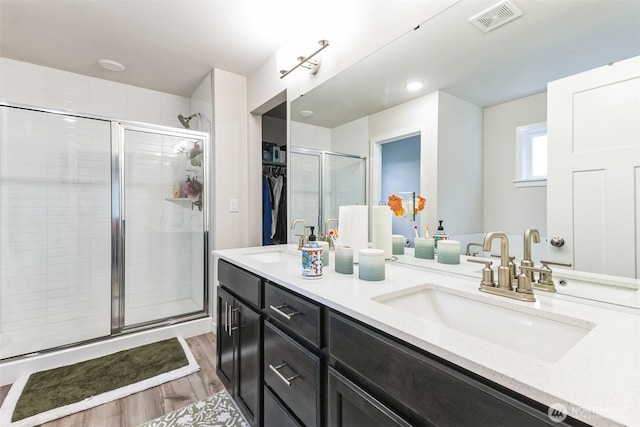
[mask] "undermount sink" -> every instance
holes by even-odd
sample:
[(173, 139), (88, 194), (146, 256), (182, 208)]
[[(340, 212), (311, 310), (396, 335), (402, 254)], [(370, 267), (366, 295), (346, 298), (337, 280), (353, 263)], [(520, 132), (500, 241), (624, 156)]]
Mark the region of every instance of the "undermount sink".
[(271, 251), (269, 252), (260, 252), (256, 253), (244, 254), (246, 256), (256, 260), (264, 263), (268, 263), (285, 262), (293, 260), (300, 257), (301, 255), (283, 251)]
[(548, 362), (556, 362), (595, 326), (593, 323), (558, 315), (546, 316), (509, 308), (437, 289), (430, 285), (422, 285), (397, 292), (374, 297), (375, 301), (425, 319), (440, 323), (450, 328), (539, 359)]

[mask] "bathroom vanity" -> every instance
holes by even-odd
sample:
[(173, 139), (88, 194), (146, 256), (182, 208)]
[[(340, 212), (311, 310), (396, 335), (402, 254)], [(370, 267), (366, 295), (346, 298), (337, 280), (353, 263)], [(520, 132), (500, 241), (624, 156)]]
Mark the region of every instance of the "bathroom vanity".
[[(359, 280), (356, 267), (353, 275), (341, 275), (328, 266), (320, 280), (306, 280), (301, 277), (301, 256), (294, 245), (216, 250), (217, 280), (217, 372), (251, 425), (280, 426), (337, 426), (518, 425), (640, 425), (640, 315), (585, 303), (536, 290), (536, 302), (516, 301), (478, 291), (478, 279), (455, 272), (454, 266), (438, 272), (427, 265), (413, 265), (387, 261), (385, 281), (373, 282)], [(475, 268), (463, 260), (460, 269)]]

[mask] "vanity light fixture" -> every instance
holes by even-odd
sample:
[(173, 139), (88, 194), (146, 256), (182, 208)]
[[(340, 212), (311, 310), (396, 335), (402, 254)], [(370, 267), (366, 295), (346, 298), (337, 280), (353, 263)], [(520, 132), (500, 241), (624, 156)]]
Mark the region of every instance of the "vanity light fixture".
[(297, 58), (298, 64), (297, 64), (287, 71), (288, 70), (280, 70), (281, 79), (285, 77), (289, 74), (296, 69), (300, 67), (306, 68), (310, 70), (311, 74), (315, 75), (318, 71), (320, 67), (320, 62), (319, 58), (312, 60), (318, 54), (327, 47), (329, 46), (328, 40), (320, 40), (319, 42), (320, 48), (308, 56), (300, 56)]
[(424, 82), (420, 80), (411, 80), (413, 81), (409, 81), (405, 84), (405, 88), (410, 91), (417, 91), (423, 88), (424, 86)]
[(98, 62), (100, 66), (110, 71), (115, 71), (117, 72), (122, 71), (126, 68), (122, 64), (116, 61), (109, 59), (100, 59)]

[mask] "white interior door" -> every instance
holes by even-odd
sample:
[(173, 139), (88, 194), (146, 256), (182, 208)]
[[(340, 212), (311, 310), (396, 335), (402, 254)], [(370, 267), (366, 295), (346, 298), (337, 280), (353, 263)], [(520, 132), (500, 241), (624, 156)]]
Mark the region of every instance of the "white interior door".
[(550, 83), (548, 89), (548, 133), (549, 137), (548, 204), (548, 235), (563, 237), (565, 246), (549, 248), (550, 259), (572, 263), (576, 270), (638, 278), (639, 253), (640, 173), (640, 56)]

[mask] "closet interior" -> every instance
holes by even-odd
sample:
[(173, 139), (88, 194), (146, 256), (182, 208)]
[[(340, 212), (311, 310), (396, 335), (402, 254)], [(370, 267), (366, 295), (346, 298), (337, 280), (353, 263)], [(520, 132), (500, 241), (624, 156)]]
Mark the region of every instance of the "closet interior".
[(262, 197), (263, 205), (262, 226), (262, 245), (283, 244), (287, 242), (287, 180), (286, 121), (287, 112), (286, 101), (267, 112), (262, 116)]

